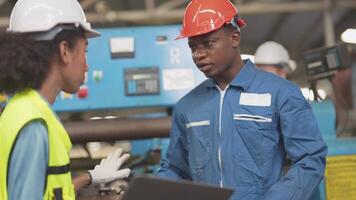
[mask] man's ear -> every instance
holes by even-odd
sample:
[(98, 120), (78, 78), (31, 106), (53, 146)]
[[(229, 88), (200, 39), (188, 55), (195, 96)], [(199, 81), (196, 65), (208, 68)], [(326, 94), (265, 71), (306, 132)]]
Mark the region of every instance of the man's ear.
[(234, 31), (232, 31), (231, 34), (232, 46), (235, 48), (239, 47), (240, 43), (240, 32), (236, 30)]
[(70, 52), (71, 54), (70, 50), (69, 45), (67, 41), (61, 41), (59, 44), (59, 60), (65, 64), (66, 65), (68, 65), (70, 62)]

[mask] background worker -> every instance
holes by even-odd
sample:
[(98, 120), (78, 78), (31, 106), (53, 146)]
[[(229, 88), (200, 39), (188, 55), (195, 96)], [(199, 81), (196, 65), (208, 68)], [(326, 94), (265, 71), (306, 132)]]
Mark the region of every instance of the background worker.
[[(284, 47), (284, 46), (274, 41), (267, 41), (258, 46), (255, 53), (254, 60), (255, 65), (259, 68), (265, 71), (269, 72), (286, 79), (288, 74), (292, 73), (296, 69), (296, 65), (295, 61), (291, 60), (288, 51)], [(283, 171), (286, 172), (290, 167), (291, 161), (288, 157), (285, 162)]]
[[(316, 121), (310, 106), (303, 96), (298, 86), (273, 74), (258, 70), (254, 64), (248, 60), (242, 61), (240, 54), (240, 30), (246, 24), (240, 19), (236, 9), (229, 0), (193, 0), (187, 7), (184, 15), (182, 31), (178, 39), (187, 37), (193, 60), (199, 69), (208, 79), (196, 87), (176, 103), (173, 115), (169, 146), (166, 159), (162, 161), (161, 167), (158, 171), (158, 176), (174, 179), (185, 179), (200, 183), (204, 183), (234, 188), (233, 200), (269, 200), (308, 199), (314, 189), (323, 178), (327, 148), (322, 138)], [(281, 172), (286, 154), (292, 159), (292, 166), (285, 175)]]
[(296, 63), (292, 60), (290, 58), (288, 51), (280, 44), (276, 42), (272, 41), (267, 41), (260, 45), (257, 49), (255, 53), (254, 61), (256, 66), (265, 71), (273, 73), (283, 78), (287, 78), (287, 75), (295, 71), (296, 67)]
[(87, 38), (98, 37), (99, 33), (91, 28), (79, 3), (75, 0), (19, 0), (11, 12), (9, 31), (0, 36), (0, 93), (4, 92), (12, 97), (9, 101), (0, 117), (0, 200), (19, 200), (58, 199), (70, 200), (75, 199), (75, 191), (90, 183), (106, 183), (118, 179), (127, 177), (131, 173), (129, 169), (118, 170), (128, 158), (128, 154), (122, 155), (122, 150), (118, 149), (88, 173), (84, 173), (72, 181), (71, 174), (69, 170), (69, 152), (71, 148), (71, 141), (66, 131), (51, 107), (60, 91), (71, 93), (77, 92), (84, 79), (88, 66), (86, 62), (86, 52), (88, 44)]

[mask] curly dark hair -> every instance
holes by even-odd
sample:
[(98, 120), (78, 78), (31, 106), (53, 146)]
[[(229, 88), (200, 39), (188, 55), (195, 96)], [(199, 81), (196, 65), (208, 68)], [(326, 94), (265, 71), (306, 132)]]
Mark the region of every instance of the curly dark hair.
[(2, 33), (0, 36), (0, 92), (4, 92), (7, 94), (11, 94), (15, 92), (20, 91), (28, 87), (35, 88), (39, 88), (44, 79), (49, 67), (49, 60), (45, 58), (45, 50), (39, 47), (38, 43), (30, 38), (20, 34), (8, 33)]
[(3, 92), (10, 95), (28, 88), (40, 89), (50, 69), (53, 59), (59, 59), (59, 44), (63, 41), (67, 41), (70, 49), (75, 48), (76, 41), (81, 37), (85, 37), (84, 32), (80, 27), (74, 30), (65, 30), (59, 33), (53, 40), (47, 41), (35, 41), (28, 35), (13, 33), (0, 33), (0, 93)]

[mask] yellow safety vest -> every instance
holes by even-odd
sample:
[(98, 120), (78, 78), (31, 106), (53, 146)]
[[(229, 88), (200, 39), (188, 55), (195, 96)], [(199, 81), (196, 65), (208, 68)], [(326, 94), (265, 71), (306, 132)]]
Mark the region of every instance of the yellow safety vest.
[[(13, 147), (16, 142), (17, 135), (24, 126), (29, 122), (36, 119), (41, 120), (46, 124), (48, 133), (49, 147), (49, 161), (47, 169), (47, 173), (45, 191), (43, 198), (45, 200), (61, 199), (66, 200), (71, 200), (75, 199), (75, 194), (70, 171), (69, 170), (69, 152), (71, 148), (71, 142), (69, 137), (63, 126), (57, 118), (50, 107), (35, 90), (27, 89), (16, 94), (9, 102), (0, 117), (0, 141), (1, 145), (0, 152), (0, 200), (8, 200), (7, 179), (9, 162)], [(28, 153), (31, 153), (30, 148)]]

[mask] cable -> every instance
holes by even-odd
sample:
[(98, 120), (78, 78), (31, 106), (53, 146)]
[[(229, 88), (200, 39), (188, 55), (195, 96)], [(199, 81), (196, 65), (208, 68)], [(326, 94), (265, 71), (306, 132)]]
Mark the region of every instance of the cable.
[(311, 81), (310, 89), (312, 90), (314, 97), (314, 99), (312, 100), (321, 101), (323, 100), (320, 96), (317, 90), (317, 81), (313, 81), (312, 83)]

